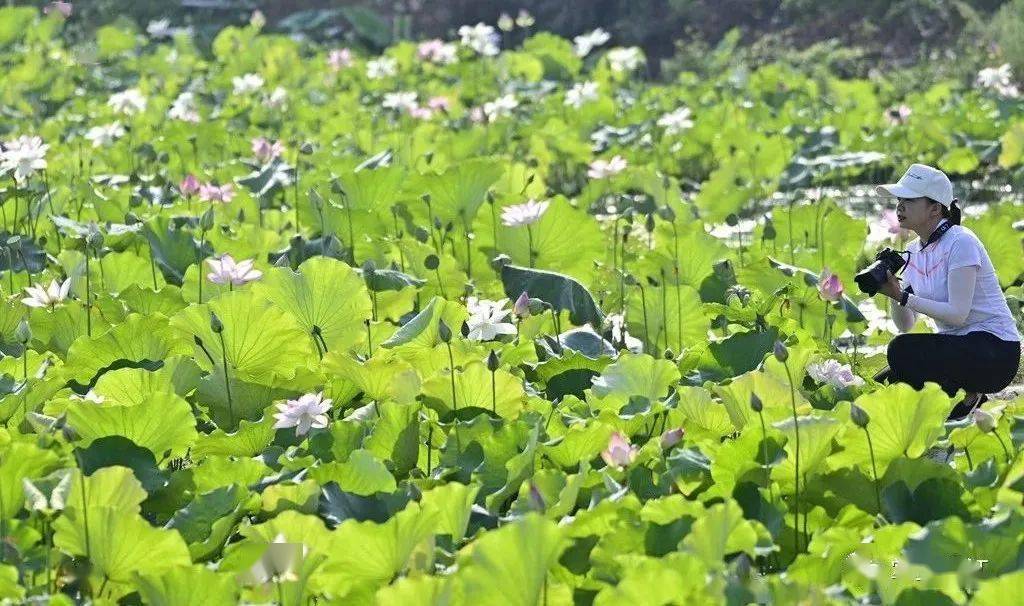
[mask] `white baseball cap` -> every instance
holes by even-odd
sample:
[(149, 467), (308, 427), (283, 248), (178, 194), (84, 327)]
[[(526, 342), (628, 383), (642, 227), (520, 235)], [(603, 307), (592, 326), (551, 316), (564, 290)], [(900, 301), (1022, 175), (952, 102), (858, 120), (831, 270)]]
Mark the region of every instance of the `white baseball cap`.
[(945, 173), (933, 167), (921, 164), (913, 164), (896, 184), (885, 184), (876, 186), (875, 191), (881, 195), (889, 195), (901, 198), (913, 198), (925, 196), (941, 204), (948, 209), (954, 200), (953, 194), (952, 183)]

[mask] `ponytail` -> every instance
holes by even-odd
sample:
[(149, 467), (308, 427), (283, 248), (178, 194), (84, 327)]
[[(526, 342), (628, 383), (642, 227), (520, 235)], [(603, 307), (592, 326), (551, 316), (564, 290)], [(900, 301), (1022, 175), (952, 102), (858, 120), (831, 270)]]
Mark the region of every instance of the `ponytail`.
[(955, 225), (960, 225), (962, 220), (962, 212), (958, 205), (957, 206), (958, 199), (954, 198), (951, 203), (948, 209), (943, 206), (943, 217), (949, 219), (950, 222)]

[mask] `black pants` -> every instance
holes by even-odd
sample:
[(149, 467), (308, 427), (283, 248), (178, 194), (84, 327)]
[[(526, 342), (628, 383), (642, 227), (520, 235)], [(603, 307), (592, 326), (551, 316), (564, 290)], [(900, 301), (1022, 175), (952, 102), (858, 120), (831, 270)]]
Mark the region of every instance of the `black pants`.
[(997, 392), (1007, 387), (1015, 377), (1020, 363), (1021, 345), (1019, 341), (1005, 341), (988, 332), (976, 331), (963, 335), (912, 333), (898, 335), (889, 343), (887, 354), (889, 367), (878, 374), (875, 380), (893, 382), (904, 382), (920, 390), (927, 381), (938, 383), (948, 395), (953, 396), (958, 389), (984, 394)]

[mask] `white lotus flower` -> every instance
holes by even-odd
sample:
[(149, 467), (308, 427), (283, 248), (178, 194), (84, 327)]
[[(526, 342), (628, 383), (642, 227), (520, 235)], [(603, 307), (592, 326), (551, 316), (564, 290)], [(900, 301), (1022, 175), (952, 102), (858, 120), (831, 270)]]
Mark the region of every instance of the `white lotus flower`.
[(483, 105), (483, 112), (489, 121), (492, 121), (499, 117), (507, 116), (511, 115), (512, 111), (520, 104), (513, 94), (507, 94)]
[(529, 199), (526, 203), (503, 207), (501, 216), (502, 222), (505, 226), (516, 227), (530, 225), (537, 222), (547, 210), (551, 202), (547, 200), (538, 202), (533, 199)]
[(591, 32), (577, 36), (573, 40), (576, 54), (580, 57), (585, 57), (595, 48), (604, 44), (610, 40), (610, 34), (601, 28), (597, 28)]
[(368, 79), (375, 80), (397, 75), (397, 61), (389, 57), (380, 57), (380, 58), (368, 61), (366, 67), (366, 75)]
[(271, 93), (264, 101), (265, 106), (271, 109), (283, 109), (287, 103), (288, 96), (288, 92), (284, 87), (278, 86)]
[(975, 83), (983, 88), (994, 90), (997, 94), (1008, 97), (1016, 97), (1020, 94), (1018, 88), (1012, 81), (1013, 78), (1010, 63), (1006, 63), (998, 67), (985, 68), (979, 71)]
[(0, 153), (0, 174), (13, 171), (16, 182), (22, 183), (36, 172), (47, 168), (47, 162), (45, 158), (49, 146), (43, 143), (41, 137), (23, 135), (5, 144), (5, 150)]
[(627, 330), (626, 320), (623, 314), (619, 313), (617, 314), (610, 314), (606, 317), (611, 326), (612, 338), (614, 345), (623, 344), (630, 351), (634, 353), (643, 353), (643, 342), (639, 339), (629, 334)]
[(530, 27), (535, 24), (535, 18), (528, 12), (524, 9), (520, 9), (515, 21), (516, 25), (521, 28), (526, 28)]
[(597, 82), (588, 81), (581, 83), (576, 83), (571, 89), (566, 92), (565, 97), (564, 104), (578, 109), (584, 104), (599, 99)]
[(45, 288), (42, 284), (37, 283), (24, 289), (29, 295), (22, 299), (22, 303), (30, 307), (37, 308), (47, 308), (52, 309), (66, 300), (71, 284), (70, 277), (60, 284), (53, 279), (49, 286)]
[(626, 160), (619, 155), (615, 155), (611, 159), (607, 160), (599, 159), (594, 161), (589, 165), (588, 176), (593, 179), (602, 179), (611, 177), (617, 175), (627, 168), (628, 164)]
[(487, 341), (495, 339), (499, 335), (513, 335), (517, 332), (514, 325), (506, 321), (512, 310), (504, 309), (509, 299), (503, 299), (499, 301), (493, 301), (468, 297), (467, 302), (467, 308), (470, 312), (470, 316), (467, 320), (469, 331), (467, 335), (468, 340)]
[(463, 25), (458, 29), (458, 33), (461, 39), (461, 43), (480, 55), (487, 56), (496, 56), (499, 52), (499, 47), (500, 37), (492, 26), (485, 24), (481, 22), (473, 26)]
[(85, 138), (91, 141), (94, 148), (110, 146), (109, 145), (126, 134), (124, 127), (119, 122), (115, 121), (113, 123), (101, 126), (95, 126), (89, 129), (85, 135)]
[(274, 428), (278, 429), (295, 427), (297, 436), (305, 435), (312, 428), (326, 428), (329, 422), (328, 412), (332, 403), (332, 399), (323, 399), (323, 391), (315, 394), (305, 394), (295, 400), (288, 400), (284, 403), (276, 405), (280, 412), (274, 414), (275, 421)]
[(820, 383), (832, 385), (839, 389), (852, 386), (858, 386), (863, 384), (864, 380), (860, 377), (854, 374), (849, 364), (842, 364), (836, 360), (830, 359), (823, 362), (808, 364), (807, 371), (812, 378)]
[(175, 120), (192, 123), (196, 123), (200, 122), (200, 117), (194, 93), (190, 92), (182, 92), (174, 101), (168, 111), (168, 117)]
[(147, 100), (136, 87), (115, 94), (110, 97), (107, 104), (116, 112), (120, 113), (127, 116), (132, 116), (145, 111), (147, 104)]
[(691, 128), (694, 124), (691, 118), (691, 110), (686, 107), (680, 107), (675, 110), (664, 114), (657, 120), (657, 125), (664, 128), (665, 134), (670, 135), (678, 134), (684, 130)]
[(248, 73), (241, 76), (237, 76), (232, 79), (233, 91), (234, 95), (242, 95), (252, 93), (262, 88), (265, 83), (264, 79), (258, 74), (252, 73)]
[(440, 65), (447, 65), (457, 62), (457, 46), (451, 43), (447, 43), (439, 39), (433, 39), (419, 43), (417, 51), (417, 56), (421, 60)]
[(169, 19), (150, 20), (146, 28), (147, 33), (151, 38), (156, 39), (168, 38), (172, 37), (175, 32), (175, 29), (171, 27)]
[(350, 49), (346, 48), (342, 48), (338, 49), (333, 49), (329, 52), (327, 60), (328, 64), (332, 70), (336, 72), (351, 66), (353, 62), (353, 57)]
[(220, 258), (206, 259), (212, 270), (207, 276), (211, 282), (222, 285), (227, 284), (234, 286), (240, 286), (262, 278), (262, 271), (253, 268), (254, 259), (236, 262), (230, 254), (224, 254)]
[(611, 69), (616, 72), (632, 72), (643, 64), (645, 60), (642, 51), (636, 47), (618, 47), (610, 50), (606, 55)]
[(399, 111), (409, 111), (413, 108), (417, 107), (417, 93), (413, 91), (402, 91), (398, 92), (385, 93), (381, 104), (383, 108)]

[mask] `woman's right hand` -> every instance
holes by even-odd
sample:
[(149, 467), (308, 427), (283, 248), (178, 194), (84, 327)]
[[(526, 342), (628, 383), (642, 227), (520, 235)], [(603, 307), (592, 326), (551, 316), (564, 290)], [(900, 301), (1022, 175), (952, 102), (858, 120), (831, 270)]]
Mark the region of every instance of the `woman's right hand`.
[(898, 277), (896, 276), (891, 272), (887, 272), (887, 282), (880, 287), (879, 292), (886, 295), (894, 300), (899, 301), (902, 297), (902, 288)]

